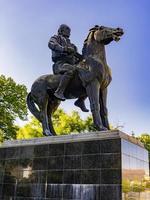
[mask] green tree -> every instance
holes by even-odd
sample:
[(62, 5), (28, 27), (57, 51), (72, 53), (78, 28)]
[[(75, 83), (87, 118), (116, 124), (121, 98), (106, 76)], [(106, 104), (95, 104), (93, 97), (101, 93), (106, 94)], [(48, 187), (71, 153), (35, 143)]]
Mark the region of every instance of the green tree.
[(136, 181), (135, 180), (132, 184), (132, 191), (135, 192), (139, 192), (139, 193), (145, 190), (146, 184), (141, 181), (142, 182)]
[(88, 116), (84, 122), (85, 126), (85, 130), (88, 131), (96, 131), (96, 130), (93, 123), (93, 119), (91, 115), (89, 116)]
[(2, 141), (5, 139), (9, 139), (16, 138), (16, 132), (18, 129), (14, 122), (15, 122), (16, 118), (20, 118), (22, 120), (26, 119), (27, 113), (26, 100), (27, 90), (25, 86), (20, 84), (17, 84), (11, 77), (7, 78), (3, 75), (1, 75), (0, 78), (0, 140)]
[(137, 138), (143, 143), (145, 147), (149, 152), (150, 154), (150, 134), (144, 133), (142, 134), (138, 137)]
[(54, 128), (57, 133), (58, 134), (62, 134), (62, 135), (71, 133), (75, 132), (73, 133), (78, 133), (85, 130), (85, 125), (84, 120), (82, 120), (78, 112), (74, 111), (69, 114), (65, 113), (62, 109), (58, 109), (54, 114), (53, 116), (53, 120)]
[[(69, 114), (68, 114), (62, 109), (58, 109), (53, 115), (52, 119), (54, 128), (58, 136), (59, 135), (66, 135), (72, 133), (77, 133), (84, 132), (95, 131), (96, 130), (93, 124), (93, 120), (91, 115), (90, 115), (84, 120), (81, 118), (78, 112), (74, 111)], [(39, 123), (33, 116), (31, 119), (26, 125), (19, 129), (19, 130), (17, 133), (17, 138), (19, 139), (23, 139), (36, 137), (40, 137), (42, 136), (42, 132), (41, 123)]]
[(128, 200), (128, 193), (131, 191), (130, 182), (128, 179), (124, 179), (122, 182), (122, 188), (124, 195), (125, 200)]
[(37, 137), (41, 137), (43, 136), (42, 132), (42, 128), (40, 123), (35, 117), (31, 117), (31, 118), (30, 122), (29, 122), (18, 130), (17, 133), (17, 139), (27, 139)]
[[(78, 112), (74, 111), (69, 114), (68, 114), (62, 109), (58, 109), (53, 115), (53, 119), (52, 117), (54, 128), (58, 135), (64, 135), (68, 134), (73, 133), (85, 132), (94, 130), (93, 126), (92, 117), (90, 116), (85, 120), (81, 119), (81, 118)], [(31, 119), (26, 125), (19, 129), (19, 130), (17, 133), (17, 138), (19, 139), (23, 139), (37, 137), (41, 137), (42, 135), (42, 128), (40, 123), (33, 117)]]

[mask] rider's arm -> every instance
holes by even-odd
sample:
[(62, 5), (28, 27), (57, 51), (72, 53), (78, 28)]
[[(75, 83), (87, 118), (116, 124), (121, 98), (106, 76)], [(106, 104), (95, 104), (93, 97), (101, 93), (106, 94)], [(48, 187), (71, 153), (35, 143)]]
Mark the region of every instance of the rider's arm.
[(72, 45), (75, 50), (75, 54), (74, 54), (77, 59), (77, 62), (82, 60), (83, 58), (83, 57), (78, 51), (77, 47), (73, 44)]
[(76, 46), (72, 43), (71, 45), (73, 49), (74, 48), (75, 53), (79, 51), (78, 50)]
[(51, 37), (48, 43), (48, 47), (52, 50), (62, 52), (66, 51), (65, 50), (65, 48), (59, 44), (58, 40), (58, 36), (54, 35), (56, 36)]

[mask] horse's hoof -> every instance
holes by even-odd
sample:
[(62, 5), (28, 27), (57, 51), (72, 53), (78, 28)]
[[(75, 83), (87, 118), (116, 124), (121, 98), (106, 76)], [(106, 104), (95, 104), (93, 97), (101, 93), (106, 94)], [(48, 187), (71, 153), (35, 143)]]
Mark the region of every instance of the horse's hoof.
[(42, 133), (46, 136), (53, 136), (51, 132), (48, 130), (46, 130)]
[(99, 131), (107, 131), (109, 130), (105, 127), (103, 127), (99, 129), (101, 130)]

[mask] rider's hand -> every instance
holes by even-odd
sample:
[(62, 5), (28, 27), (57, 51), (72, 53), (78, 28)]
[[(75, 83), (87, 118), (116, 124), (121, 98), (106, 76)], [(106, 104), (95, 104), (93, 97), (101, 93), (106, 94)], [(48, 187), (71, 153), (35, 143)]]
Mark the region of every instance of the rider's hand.
[(72, 47), (67, 47), (67, 52), (71, 54), (71, 53), (75, 53), (75, 49)]

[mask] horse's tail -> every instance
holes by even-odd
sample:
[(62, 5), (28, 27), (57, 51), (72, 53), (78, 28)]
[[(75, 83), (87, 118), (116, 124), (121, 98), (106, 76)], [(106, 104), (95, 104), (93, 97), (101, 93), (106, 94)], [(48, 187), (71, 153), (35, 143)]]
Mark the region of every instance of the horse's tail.
[(27, 96), (27, 102), (28, 108), (33, 115), (40, 121), (41, 121), (40, 112), (35, 105), (35, 102), (33, 98), (32, 99), (31, 91)]

